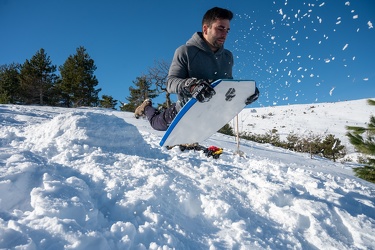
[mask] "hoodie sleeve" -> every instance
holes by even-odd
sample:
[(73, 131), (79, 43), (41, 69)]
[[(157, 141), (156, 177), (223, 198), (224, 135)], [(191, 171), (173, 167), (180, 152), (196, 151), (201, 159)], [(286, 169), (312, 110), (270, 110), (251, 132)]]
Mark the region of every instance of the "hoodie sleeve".
[(186, 47), (184, 46), (180, 46), (182, 47), (177, 48), (174, 55), (169, 71), (168, 75), (167, 84), (167, 91), (170, 93), (179, 93), (187, 78), (189, 78), (188, 68), (187, 63), (188, 63), (187, 56)]

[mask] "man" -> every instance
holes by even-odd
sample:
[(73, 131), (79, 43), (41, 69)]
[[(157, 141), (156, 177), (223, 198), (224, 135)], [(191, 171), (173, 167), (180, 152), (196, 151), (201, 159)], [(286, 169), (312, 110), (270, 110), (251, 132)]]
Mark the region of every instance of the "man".
[[(183, 45), (176, 49), (168, 74), (167, 85), (167, 92), (178, 94), (178, 101), (170, 107), (161, 112), (152, 107), (152, 103), (150, 99), (145, 100), (135, 111), (135, 117), (137, 118), (144, 113), (154, 129), (162, 131), (166, 130), (178, 112), (191, 97), (195, 98), (200, 102), (208, 102), (215, 93), (209, 83), (218, 79), (232, 79), (233, 57), (232, 53), (223, 47), (230, 28), (230, 22), (233, 17), (233, 13), (226, 9), (215, 7), (206, 12), (202, 21), (202, 32), (197, 32)], [(256, 88), (256, 94), (248, 98), (245, 104), (249, 104), (258, 98), (259, 92)]]

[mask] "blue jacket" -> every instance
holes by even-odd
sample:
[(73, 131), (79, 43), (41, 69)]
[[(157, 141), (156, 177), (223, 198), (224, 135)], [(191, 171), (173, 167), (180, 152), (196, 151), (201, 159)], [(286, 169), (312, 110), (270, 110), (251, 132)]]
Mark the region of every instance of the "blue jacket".
[(233, 79), (232, 70), (234, 61), (232, 53), (228, 50), (222, 47), (217, 52), (213, 52), (205, 41), (201, 32), (196, 32), (185, 44), (176, 49), (169, 71), (167, 82), (167, 91), (170, 93), (175, 93), (179, 96), (176, 105), (177, 112), (188, 101), (191, 96), (186, 95), (182, 89), (186, 82), (192, 78), (203, 79), (210, 81), (221, 79)]

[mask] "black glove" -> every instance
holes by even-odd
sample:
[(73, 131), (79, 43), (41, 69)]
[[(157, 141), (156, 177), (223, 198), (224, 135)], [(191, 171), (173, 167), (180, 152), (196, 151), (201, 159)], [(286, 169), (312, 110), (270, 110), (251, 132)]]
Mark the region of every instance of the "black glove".
[(194, 86), (191, 92), (193, 98), (197, 99), (200, 102), (208, 102), (212, 97), (212, 96), (216, 94), (215, 90), (206, 82), (204, 81), (198, 84), (199, 85)]
[(255, 89), (255, 93), (246, 99), (245, 104), (248, 105), (254, 102), (258, 99), (260, 93), (257, 87)]
[(184, 88), (184, 92), (196, 99), (200, 102), (208, 102), (212, 97), (212, 96), (216, 94), (215, 90), (204, 80), (200, 79), (190, 78), (185, 84)]

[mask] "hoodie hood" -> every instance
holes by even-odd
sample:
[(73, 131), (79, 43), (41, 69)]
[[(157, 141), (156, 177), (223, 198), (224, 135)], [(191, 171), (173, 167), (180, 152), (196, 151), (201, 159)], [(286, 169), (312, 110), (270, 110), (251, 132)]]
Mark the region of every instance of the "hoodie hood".
[[(191, 46), (195, 46), (199, 48), (199, 49), (208, 53), (213, 53), (211, 49), (205, 40), (204, 40), (202, 32), (197, 32), (193, 34), (193, 35), (186, 43), (186, 45)], [(224, 48), (223, 45), (218, 51), (213, 54), (220, 54), (223, 52)]]

